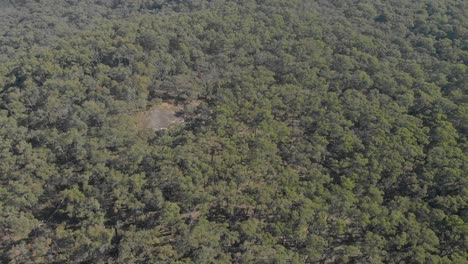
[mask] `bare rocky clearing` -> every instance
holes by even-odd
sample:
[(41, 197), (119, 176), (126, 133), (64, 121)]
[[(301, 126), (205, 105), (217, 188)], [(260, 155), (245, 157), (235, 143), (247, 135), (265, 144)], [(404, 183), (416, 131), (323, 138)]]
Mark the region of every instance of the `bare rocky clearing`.
[(171, 126), (175, 124), (184, 123), (184, 118), (177, 116), (177, 112), (184, 108), (181, 106), (174, 105), (167, 103), (162, 103), (147, 110), (136, 113), (137, 126), (139, 129), (146, 130), (146, 129), (159, 130), (166, 129)]

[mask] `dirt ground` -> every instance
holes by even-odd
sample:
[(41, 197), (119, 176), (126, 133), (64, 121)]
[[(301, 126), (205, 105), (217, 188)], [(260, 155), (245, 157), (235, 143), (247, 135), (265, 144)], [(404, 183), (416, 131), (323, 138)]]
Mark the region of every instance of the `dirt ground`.
[(177, 116), (177, 112), (183, 109), (183, 107), (166, 103), (162, 103), (147, 110), (136, 113), (137, 127), (140, 129), (146, 129), (159, 130), (166, 129), (172, 125), (184, 122), (183, 118)]

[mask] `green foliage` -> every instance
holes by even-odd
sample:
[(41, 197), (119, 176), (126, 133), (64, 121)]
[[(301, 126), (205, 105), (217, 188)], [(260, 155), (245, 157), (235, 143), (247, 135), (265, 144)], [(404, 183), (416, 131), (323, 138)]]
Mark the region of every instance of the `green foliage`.
[[(22, 0), (0, 2), (0, 262), (14, 263), (467, 263), (468, 255), (467, 54), (467, 26), (463, 0), (423, 1), (329, 1), (283, 0), (205, 1)], [(135, 113), (162, 101), (179, 105), (185, 122), (161, 131), (144, 131), (137, 129)]]

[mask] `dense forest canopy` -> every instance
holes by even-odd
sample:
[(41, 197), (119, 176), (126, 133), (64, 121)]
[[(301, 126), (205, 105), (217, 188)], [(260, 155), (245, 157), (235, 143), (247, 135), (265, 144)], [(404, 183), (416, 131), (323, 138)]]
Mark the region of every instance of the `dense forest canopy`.
[[(0, 0), (0, 263), (468, 263), (468, 20), (465, 0), (233, 0)], [(139, 129), (134, 114), (161, 103), (176, 104), (184, 120), (166, 130), (151, 131)]]

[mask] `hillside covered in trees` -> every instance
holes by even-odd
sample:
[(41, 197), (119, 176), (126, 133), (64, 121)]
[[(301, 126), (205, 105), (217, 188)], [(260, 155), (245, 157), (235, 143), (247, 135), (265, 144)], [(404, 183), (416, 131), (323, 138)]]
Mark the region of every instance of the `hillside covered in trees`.
[[(467, 2), (461, 0), (136, 0), (0, 0), (0, 263), (455, 263), (468, 263), (468, 29)], [(164, 130), (141, 129), (136, 114), (163, 103), (179, 110), (176, 124)]]

